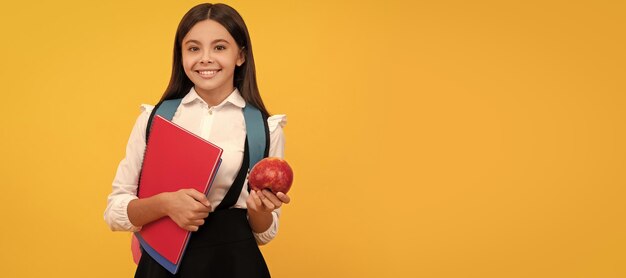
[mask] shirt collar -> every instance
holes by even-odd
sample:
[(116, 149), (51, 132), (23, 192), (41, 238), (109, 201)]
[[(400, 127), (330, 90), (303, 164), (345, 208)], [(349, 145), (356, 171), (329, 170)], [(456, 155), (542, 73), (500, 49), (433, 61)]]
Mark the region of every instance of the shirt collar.
[[(226, 103), (230, 103), (240, 108), (244, 108), (246, 103), (237, 88), (235, 88), (231, 94), (221, 103), (215, 106), (220, 107)], [(183, 98), (181, 102), (185, 104), (191, 103), (195, 101), (199, 101), (205, 103), (203, 99), (199, 96), (193, 87), (189, 91)]]

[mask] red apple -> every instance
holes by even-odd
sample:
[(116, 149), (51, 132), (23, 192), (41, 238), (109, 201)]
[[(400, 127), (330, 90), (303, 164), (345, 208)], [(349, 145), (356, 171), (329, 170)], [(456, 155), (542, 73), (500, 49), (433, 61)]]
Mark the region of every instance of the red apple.
[(269, 157), (263, 159), (254, 165), (248, 177), (248, 182), (251, 189), (258, 190), (268, 189), (275, 193), (281, 192), (286, 194), (289, 190), (293, 181), (293, 171), (286, 161), (282, 159), (274, 157)]

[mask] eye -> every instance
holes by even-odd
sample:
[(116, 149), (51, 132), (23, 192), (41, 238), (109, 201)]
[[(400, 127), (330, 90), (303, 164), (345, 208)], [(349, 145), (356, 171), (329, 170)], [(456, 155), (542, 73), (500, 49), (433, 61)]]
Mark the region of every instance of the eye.
[(199, 48), (194, 46), (190, 47), (187, 49), (192, 52), (195, 52), (199, 50)]
[(217, 45), (215, 48), (215, 50), (222, 51), (220, 50), (225, 50), (226, 48), (225, 46), (221, 45)]

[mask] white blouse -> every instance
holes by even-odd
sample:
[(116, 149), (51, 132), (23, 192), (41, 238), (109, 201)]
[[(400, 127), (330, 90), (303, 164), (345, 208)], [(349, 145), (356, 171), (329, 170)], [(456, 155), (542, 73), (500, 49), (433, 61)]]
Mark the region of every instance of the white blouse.
[[(192, 88), (188, 94), (184, 97), (173, 118), (173, 122), (220, 147), (223, 149), (222, 162), (207, 197), (213, 208), (217, 207), (234, 181), (242, 163), (246, 131), (242, 108), (247, 104), (236, 88), (220, 105), (209, 107)], [(131, 200), (136, 199), (137, 188), (145, 147), (145, 134), (148, 118), (154, 106), (142, 105), (142, 112), (139, 116), (131, 132), (127, 146), (125, 158), (120, 162), (113, 183), (113, 189), (108, 198), (107, 208), (104, 213), (104, 219), (112, 231), (137, 231), (142, 228), (135, 226), (128, 220), (127, 207)], [(268, 122), (270, 133), (270, 143), (269, 156), (284, 158), (284, 134), (282, 129), (286, 123), (286, 115), (275, 115), (268, 118)], [(273, 216), (273, 223), (267, 231), (253, 234), (259, 244), (266, 244), (275, 237), (278, 229), (280, 208), (272, 212)], [(246, 200), (248, 196), (247, 177), (243, 189), (234, 208), (246, 208)]]

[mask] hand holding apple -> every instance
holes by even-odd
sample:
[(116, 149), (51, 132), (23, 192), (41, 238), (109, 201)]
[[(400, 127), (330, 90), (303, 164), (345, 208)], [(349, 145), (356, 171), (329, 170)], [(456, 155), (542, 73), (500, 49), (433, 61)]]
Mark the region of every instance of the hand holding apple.
[(252, 190), (259, 190), (267, 189), (276, 194), (281, 193), (286, 194), (291, 187), (293, 180), (293, 171), (286, 161), (282, 159), (274, 157), (269, 157), (261, 160), (253, 167), (248, 177), (248, 184)]
[(270, 227), (273, 222), (273, 218), (272, 211), (273, 211), (290, 202), (290, 198), (285, 194), (281, 192), (274, 194), (266, 189), (261, 191), (251, 190), (249, 195), (246, 201), (248, 214), (248, 219), (251, 227), (254, 232), (259, 233), (266, 231)]
[(247, 206), (249, 211), (253, 211), (254, 213), (269, 212), (273, 211), (279, 208), (284, 204), (288, 204), (290, 201), (290, 197), (282, 192), (275, 194), (270, 191), (268, 189), (259, 191), (255, 190), (251, 190), (248, 199), (246, 200)]

